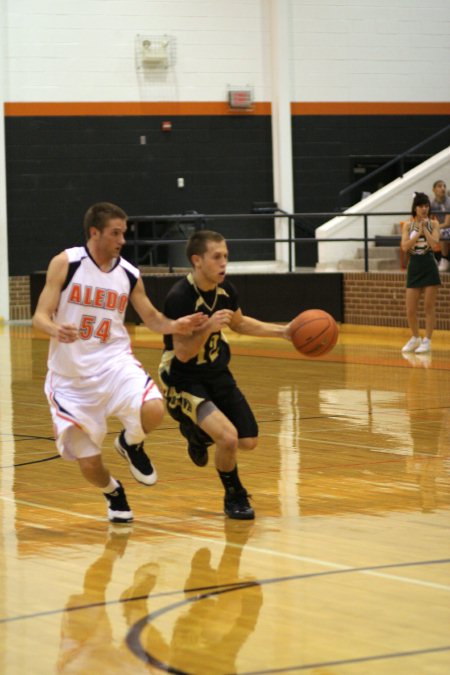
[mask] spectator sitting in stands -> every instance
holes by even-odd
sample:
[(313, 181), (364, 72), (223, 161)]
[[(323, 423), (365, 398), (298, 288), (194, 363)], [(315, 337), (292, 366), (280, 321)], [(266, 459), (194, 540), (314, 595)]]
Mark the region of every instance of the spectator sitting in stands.
[(447, 194), (447, 187), (444, 180), (438, 180), (433, 183), (433, 188), (434, 197), (431, 202), (431, 212), (435, 214), (440, 226), (440, 237), (441, 259), (439, 263), (439, 271), (444, 272), (448, 271), (450, 264), (448, 257), (450, 248), (450, 213), (445, 213), (450, 211), (450, 198)]

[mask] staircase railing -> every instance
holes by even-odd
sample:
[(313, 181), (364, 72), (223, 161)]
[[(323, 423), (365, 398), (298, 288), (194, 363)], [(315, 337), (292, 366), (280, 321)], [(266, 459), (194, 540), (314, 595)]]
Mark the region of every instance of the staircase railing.
[(402, 177), (404, 173), (404, 163), (405, 157), (412, 154), (417, 150), (421, 148), (425, 145), (431, 142), (445, 133), (449, 134), (449, 145), (450, 143), (450, 124), (448, 125), (419, 143), (406, 150), (363, 177), (352, 183), (338, 193), (338, 199), (339, 207), (342, 208), (342, 198), (346, 195), (364, 184), (377, 175), (383, 172), (390, 167), (399, 164), (400, 173), (400, 177)]
[[(292, 273), (296, 267), (294, 249), (296, 245), (304, 246), (310, 244), (333, 244), (337, 242), (358, 242), (364, 246), (364, 271), (369, 272), (369, 244), (377, 242), (376, 237), (369, 237), (369, 218), (397, 216), (408, 217), (411, 211), (368, 212), (341, 214), (339, 218), (362, 218), (362, 231), (360, 236), (338, 237), (296, 237), (295, 226), (304, 218), (317, 217), (322, 221), (336, 217), (336, 212), (292, 213), (283, 212), (279, 210), (275, 216), (288, 221), (287, 236), (280, 238), (271, 236), (267, 237), (226, 237), (227, 243), (253, 247), (257, 244), (288, 244), (287, 270)], [(143, 265), (143, 250), (146, 262), (151, 266), (158, 266), (157, 256), (153, 258), (159, 247), (180, 248), (183, 252), (184, 265), (189, 265), (184, 252), (188, 235), (179, 228), (178, 235), (168, 238), (167, 231), (159, 234), (155, 232), (149, 237), (140, 236), (140, 224), (167, 225), (185, 223), (193, 224), (193, 212), (189, 214), (159, 215), (145, 215), (129, 216), (128, 240), (124, 243), (129, 253), (124, 256), (137, 266)], [(217, 222), (239, 222), (245, 232), (244, 223), (275, 218), (274, 213), (248, 214), (195, 214), (196, 229), (202, 229), (207, 226), (220, 231)], [(169, 263), (165, 264), (171, 271), (181, 265)], [(397, 242), (400, 246), (400, 235)]]

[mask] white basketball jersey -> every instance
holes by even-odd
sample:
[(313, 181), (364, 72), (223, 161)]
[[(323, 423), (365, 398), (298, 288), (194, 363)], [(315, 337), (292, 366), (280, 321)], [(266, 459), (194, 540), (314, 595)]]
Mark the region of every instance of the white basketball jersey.
[(107, 369), (111, 360), (118, 360), (120, 356), (131, 352), (130, 338), (124, 324), (124, 318), (129, 297), (140, 275), (139, 270), (121, 257), (117, 258), (113, 267), (107, 272), (102, 271), (94, 261), (85, 247), (75, 247), (65, 250), (69, 260), (69, 268), (67, 277), (61, 293), (60, 300), (54, 319), (58, 324), (69, 323), (77, 326), (79, 337), (74, 343), (64, 344), (51, 337), (48, 364), (49, 369), (59, 374), (71, 377), (88, 377)]

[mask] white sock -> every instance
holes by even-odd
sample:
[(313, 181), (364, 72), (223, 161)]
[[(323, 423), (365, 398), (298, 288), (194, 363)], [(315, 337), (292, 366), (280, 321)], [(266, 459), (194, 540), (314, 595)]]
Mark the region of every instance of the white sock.
[(137, 434), (135, 433), (134, 435), (127, 430), (126, 429), (124, 434), (125, 442), (129, 445), (135, 445), (140, 443), (144, 440), (145, 436), (141, 434)]
[(113, 493), (119, 486), (119, 485), (118, 481), (111, 476), (110, 475), (110, 479), (108, 485), (105, 487), (100, 488), (103, 493), (108, 494)]

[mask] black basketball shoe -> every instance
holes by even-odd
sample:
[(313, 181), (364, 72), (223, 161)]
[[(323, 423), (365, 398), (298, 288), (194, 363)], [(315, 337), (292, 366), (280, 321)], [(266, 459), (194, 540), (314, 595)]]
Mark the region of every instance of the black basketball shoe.
[(128, 461), (130, 470), (133, 476), (137, 481), (146, 485), (152, 485), (156, 483), (157, 479), (157, 473), (150, 460), (144, 450), (144, 442), (138, 444), (128, 445), (125, 440), (125, 432), (123, 429), (115, 441), (115, 447), (119, 454)]
[(108, 519), (114, 523), (128, 523), (133, 521), (133, 514), (128, 504), (124, 489), (121, 483), (118, 481), (119, 484), (115, 491), (111, 493), (103, 493), (108, 504)]
[(195, 465), (202, 467), (206, 466), (209, 458), (208, 453), (208, 447), (211, 443), (211, 438), (199, 428), (180, 422), (180, 430), (182, 434), (188, 441), (188, 452), (189, 456)]
[(192, 442), (188, 443), (188, 453), (193, 463), (200, 467), (203, 467), (207, 465), (209, 459), (207, 447), (206, 445), (198, 445)]
[(224, 512), (229, 518), (241, 520), (251, 520), (255, 518), (255, 513), (249, 501), (250, 496), (244, 488), (241, 491), (226, 492), (224, 502)]

